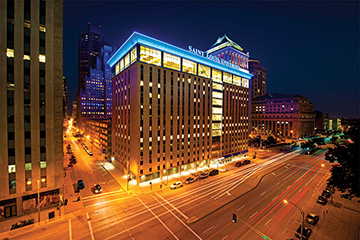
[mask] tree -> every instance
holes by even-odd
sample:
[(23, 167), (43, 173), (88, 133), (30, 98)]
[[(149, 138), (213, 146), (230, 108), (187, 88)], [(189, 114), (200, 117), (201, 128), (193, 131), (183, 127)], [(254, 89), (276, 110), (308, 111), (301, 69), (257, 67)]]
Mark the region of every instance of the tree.
[(277, 142), (277, 140), (272, 136), (268, 136), (267, 139), (267, 143), (270, 144), (276, 144)]
[(323, 137), (320, 137), (316, 138), (312, 139), (312, 140), (314, 143), (315, 144), (318, 146), (325, 145), (325, 139)]
[(331, 171), (331, 176), (328, 180), (328, 184), (334, 187), (342, 193), (340, 197), (347, 199), (351, 199), (354, 197), (360, 197), (360, 179), (359, 156), (359, 128), (352, 128), (349, 133), (352, 140), (351, 142), (347, 142), (343, 144), (336, 144), (335, 148), (330, 148), (326, 155), (325, 159), (331, 162), (338, 162), (332, 165)]
[(309, 140), (309, 141), (301, 143), (301, 148), (304, 149), (309, 148), (311, 150), (315, 148), (315, 143), (311, 140)]
[(337, 141), (338, 137), (336, 136), (333, 137), (329, 140), (333, 143), (335, 143)]

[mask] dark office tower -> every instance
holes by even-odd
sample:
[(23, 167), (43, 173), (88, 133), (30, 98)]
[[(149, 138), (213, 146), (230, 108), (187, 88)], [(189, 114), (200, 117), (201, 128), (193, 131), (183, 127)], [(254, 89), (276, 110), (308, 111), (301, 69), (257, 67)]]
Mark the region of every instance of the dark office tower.
[(251, 80), (251, 94), (252, 99), (258, 97), (262, 96), (266, 94), (266, 70), (263, 66), (262, 68), (260, 61), (254, 59), (250, 59), (249, 62), (249, 70), (252, 75), (253, 73), (253, 76)]
[(63, 76), (63, 115), (64, 119), (66, 119), (68, 115), (67, 108), (68, 100), (67, 102), (68, 94), (68, 89), (67, 80), (65, 76)]
[(101, 26), (97, 26), (89, 22), (87, 28), (82, 35), (80, 33), (79, 42), (79, 89), (85, 90), (85, 76), (90, 76), (90, 68), (96, 69), (97, 63), (97, 57), (99, 54), (101, 49), (105, 43), (104, 37), (102, 33)]
[(44, 1), (46, 0), (34, 1), (27, 0), (21, 1), (7, 0), (9, 1), (0, 1), (0, 51), (7, 54), (0, 54), (0, 148), (0, 220), (14, 216), (19, 216), (32, 211), (38, 206), (39, 200), (36, 193), (40, 192), (40, 207), (57, 203), (59, 199), (60, 188), (63, 184), (63, 162), (62, 139), (63, 103), (63, 4), (63, 0)]

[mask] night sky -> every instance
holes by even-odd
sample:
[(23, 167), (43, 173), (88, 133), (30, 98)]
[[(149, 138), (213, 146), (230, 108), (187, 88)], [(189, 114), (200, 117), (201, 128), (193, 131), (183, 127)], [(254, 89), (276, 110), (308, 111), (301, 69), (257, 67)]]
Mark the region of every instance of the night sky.
[(64, 1), (64, 76), (68, 78), (69, 96), (69, 113), (71, 101), (76, 99), (78, 79), (78, 37), (86, 28), (89, 21), (97, 25), (101, 25), (107, 43), (118, 48), (135, 31), (139, 32), (185, 49), (190, 45), (201, 50), (208, 50), (218, 37), (225, 34), (250, 53), (250, 57), (259, 60), (267, 71), (267, 93), (276, 92), (286, 94), (299, 94), (312, 100), (315, 109), (330, 114), (330, 117), (359, 117), (359, 2), (281, 2), (155, 2), (85, 1)]

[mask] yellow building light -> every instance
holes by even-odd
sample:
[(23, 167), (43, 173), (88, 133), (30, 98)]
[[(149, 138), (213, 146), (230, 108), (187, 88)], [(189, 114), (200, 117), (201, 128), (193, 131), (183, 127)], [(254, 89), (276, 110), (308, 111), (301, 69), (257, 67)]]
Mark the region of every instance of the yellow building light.
[(7, 57), (11, 57), (14, 58), (14, 49), (11, 49), (7, 48)]

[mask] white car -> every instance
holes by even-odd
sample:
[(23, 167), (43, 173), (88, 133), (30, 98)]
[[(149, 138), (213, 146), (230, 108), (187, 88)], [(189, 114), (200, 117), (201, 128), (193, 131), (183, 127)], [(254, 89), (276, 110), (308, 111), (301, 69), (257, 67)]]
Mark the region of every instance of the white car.
[(177, 182), (173, 183), (170, 187), (170, 189), (175, 189), (179, 188), (183, 186), (182, 182), (178, 181), (180, 182)]
[(228, 171), (227, 168), (222, 168), (224, 169), (219, 169), (220, 172), (224, 172)]

